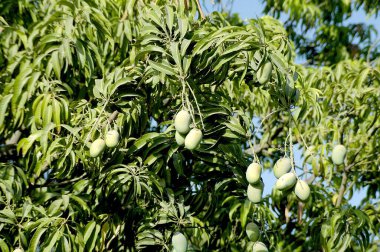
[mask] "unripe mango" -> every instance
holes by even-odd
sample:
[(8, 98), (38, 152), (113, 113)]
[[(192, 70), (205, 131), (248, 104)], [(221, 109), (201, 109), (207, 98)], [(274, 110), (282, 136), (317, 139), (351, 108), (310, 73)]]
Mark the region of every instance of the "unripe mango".
[(346, 154), (347, 150), (346, 150), (345, 146), (341, 145), (337, 145), (333, 148), (332, 155), (332, 160), (334, 164), (339, 165), (343, 164)]
[(304, 156), (305, 162), (310, 163), (312, 162), (310, 161), (314, 158), (312, 148), (310, 148), (306, 150), (304, 154)]
[(310, 188), (308, 184), (304, 181), (302, 180), (298, 180), (295, 187), (294, 191), (296, 195), (301, 201), (305, 201), (309, 198), (310, 194)]
[(246, 225), (246, 233), (250, 241), (256, 242), (259, 238), (260, 234), (260, 232), (259, 228), (255, 223), (251, 222)]
[(188, 133), (185, 139), (185, 148), (190, 149), (188, 150), (193, 150), (198, 146), (202, 139), (203, 135), (201, 130), (194, 128)]
[(180, 146), (184, 145), (185, 141), (185, 139), (186, 135), (182, 134), (177, 131), (176, 131), (175, 135), (175, 139), (178, 145)]
[(268, 252), (268, 250), (265, 244), (261, 242), (256, 242), (253, 246), (252, 252)]
[(182, 110), (180, 112), (179, 111), (175, 117), (174, 125), (176, 130), (180, 133), (182, 134), (186, 134), (190, 131), (191, 117), (191, 116), (188, 111)]
[(187, 248), (187, 240), (185, 236), (181, 233), (179, 232), (175, 232), (172, 238), (172, 243), (173, 247), (176, 252), (186, 252)]
[(275, 185), (278, 190), (285, 190), (289, 189), (295, 185), (297, 180), (297, 179), (296, 175), (292, 172), (290, 172), (283, 175), (277, 180)]
[(261, 165), (255, 162), (252, 162), (248, 167), (246, 173), (246, 178), (248, 182), (248, 183), (253, 184), (257, 183), (260, 179), (262, 170)]
[(111, 148), (116, 147), (119, 141), (120, 136), (117, 130), (112, 130), (108, 131), (105, 137), (105, 143), (107, 147)]
[(279, 178), (290, 171), (292, 167), (291, 164), (291, 159), (289, 158), (280, 158), (275, 164), (273, 170), (274, 174), (276, 178)]
[(257, 203), (261, 202), (262, 198), (262, 196), (264, 184), (263, 184), (261, 180), (260, 182), (253, 185), (249, 184), (247, 190), (247, 196), (249, 200), (253, 203)]
[(106, 145), (104, 140), (100, 138), (98, 138), (91, 144), (90, 149), (90, 156), (93, 157), (97, 157), (102, 153), (105, 148)]
[(272, 63), (269, 61), (267, 61), (258, 69), (257, 74), (257, 78), (260, 84), (264, 84), (268, 82), (270, 79), (272, 72)]

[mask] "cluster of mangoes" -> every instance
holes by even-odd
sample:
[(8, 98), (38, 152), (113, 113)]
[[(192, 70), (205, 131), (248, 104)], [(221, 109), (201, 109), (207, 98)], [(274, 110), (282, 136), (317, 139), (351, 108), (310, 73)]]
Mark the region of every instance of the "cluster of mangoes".
[(186, 149), (193, 150), (198, 147), (203, 137), (202, 131), (200, 129), (194, 128), (190, 129), (191, 123), (191, 116), (189, 112), (185, 110), (180, 110), (176, 115), (174, 120), (174, 124), (176, 131), (175, 135), (175, 139), (178, 145), (180, 146), (184, 145)]
[(188, 246), (186, 237), (180, 232), (175, 232), (172, 237), (172, 240), (173, 252), (186, 252), (187, 250), (187, 246)]
[(258, 241), (260, 237), (260, 230), (258, 226), (258, 225), (253, 222), (251, 222), (246, 225), (246, 233), (250, 241), (254, 242), (253, 248), (252, 251), (255, 252), (268, 252), (268, 250), (266, 246), (263, 242)]
[(274, 174), (277, 179), (274, 190), (279, 190), (284, 193), (288, 192), (294, 188), (294, 192), (298, 199), (302, 201), (306, 201), (310, 195), (310, 189), (309, 185), (305, 181), (298, 179), (294, 171), (292, 171), (292, 160), (287, 157), (283, 157), (278, 160), (275, 164), (273, 170)]
[(248, 167), (246, 171), (246, 178), (249, 184), (247, 190), (247, 196), (250, 201), (254, 203), (258, 203), (261, 202), (264, 185), (261, 178), (262, 168), (262, 167), (259, 163), (255, 162), (252, 162)]
[(120, 136), (117, 130), (109, 130), (105, 136), (105, 139), (99, 138), (97, 139), (91, 144), (90, 149), (90, 156), (96, 158), (94, 157), (98, 157), (104, 150), (106, 146), (110, 148), (113, 148), (117, 146), (118, 145)]

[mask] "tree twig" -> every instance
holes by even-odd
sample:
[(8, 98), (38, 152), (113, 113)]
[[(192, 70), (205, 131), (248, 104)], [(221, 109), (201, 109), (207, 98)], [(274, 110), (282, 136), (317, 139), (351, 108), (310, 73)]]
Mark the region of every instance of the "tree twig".
[(289, 207), (290, 208), (289, 204), (287, 204), (285, 208), (284, 214), (285, 216), (286, 223), (289, 223), (290, 219), (289, 213), (290, 211)]
[(298, 223), (301, 224), (302, 224), (302, 217), (304, 204), (302, 202), (298, 202), (298, 207), (297, 211)]
[(339, 192), (337, 200), (336, 207), (339, 207), (341, 204), (344, 193), (346, 189), (347, 184), (347, 180), (348, 178), (346, 168), (343, 173), (341, 185), (339, 191)]
[(205, 15), (204, 14), (201, 6), (199, 0), (196, 0), (196, 1), (198, 8), (199, 14), (200, 12), (201, 19), (205, 19)]

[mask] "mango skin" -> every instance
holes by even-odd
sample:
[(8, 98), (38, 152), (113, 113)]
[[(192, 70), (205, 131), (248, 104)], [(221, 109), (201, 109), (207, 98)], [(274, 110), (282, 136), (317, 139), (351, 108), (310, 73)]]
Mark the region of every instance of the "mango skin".
[(258, 226), (255, 223), (251, 222), (246, 225), (246, 233), (250, 241), (256, 242), (259, 238), (260, 234), (260, 230)]
[(333, 148), (332, 155), (332, 160), (334, 164), (339, 165), (343, 164), (347, 151), (346, 147), (342, 145), (337, 145)]
[(118, 145), (120, 136), (118, 132), (119, 131), (113, 130), (109, 130), (111, 131), (108, 131), (105, 137), (105, 142), (107, 147), (112, 148), (116, 147)]
[(182, 110), (180, 112), (179, 111), (175, 117), (174, 124), (175, 128), (179, 133), (183, 134), (187, 134), (190, 130), (191, 118), (191, 116), (188, 111)]
[(296, 195), (301, 201), (305, 201), (309, 198), (310, 194), (310, 188), (308, 184), (304, 181), (302, 180), (298, 180), (295, 187), (294, 191)]
[(106, 145), (104, 140), (100, 138), (98, 138), (91, 144), (90, 149), (90, 156), (96, 158), (94, 157), (98, 157), (104, 150)]
[(247, 190), (247, 196), (249, 200), (253, 203), (257, 203), (261, 202), (262, 198), (262, 196), (264, 184), (260, 181), (260, 182), (253, 185), (249, 184)]
[(277, 180), (275, 185), (278, 190), (285, 190), (289, 189), (295, 185), (297, 181), (297, 177), (296, 176), (293, 172), (290, 172), (283, 175)]
[(279, 179), (282, 176), (290, 171), (292, 167), (291, 164), (291, 159), (289, 158), (280, 158), (275, 164), (273, 168), (273, 170), (275, 177)]
[(190, 149), (188, 150), (193, 150), (198, 147), (203, 137), (202, 131), (198, 129), (194, 128), (188, 133), (185, 139), (185, 148)]
[(260, 179), (262, 171), (261, 165), (255, 162), (252, 162), (248, 167), (246, 173), (246, 180), (247, 178), (248, 183), (253, 184), (257, 183)]
[(176, 252), (186, 252), (187, 250), (187, 240), (185, 236), (181, 233), (176, 231), (172, 237), (172, 243), (173, 247)]
[(258, 69), (257, 74), (257, 78), (260, 84), (266, 84), (270, 79), (272, 72), (273, 67), (271, 62), (267, 61)]
[(184, 145), (185, 143), (185, 139), (186, 135), (182, 134), (177, 131), (176, 130), (175, 137), (176, 143), (180, 146)]
[(252, 252), (268, 252), (268, 250), (265, 244), (261, 242), (257, 242), (253, 245)]

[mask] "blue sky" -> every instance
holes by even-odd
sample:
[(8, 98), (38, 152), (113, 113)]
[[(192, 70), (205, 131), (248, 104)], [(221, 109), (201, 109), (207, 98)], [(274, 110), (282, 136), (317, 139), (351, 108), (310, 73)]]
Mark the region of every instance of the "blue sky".
[[(264, 7), (261, 1), (251, 0), (235, 0), (232, 6), (232, 12), (239, 13), (242, 19), (246, 19), (259, 17), (263, 15), (262, 11)], [(375, 16), (369, 17), (366, 16), (365, 12), (361, 10), (357, 12), (354, 12), (352, 16), (348, 21), (348, 23), (358, 23), (360, 22), (374, 25), (379, 32), (380, 30), (380, 18), (375, 18)], [(213, 11), (213, 5), (211, 4), (212, 0), (203, 0), (206, 7), (209, 11)], [(283, 16), (280, 20), (285, 21)], [(228, 0), (223, 1), (228, 2)]]
[[(232, 13), (239, 13), (240, 17), (244, 20), (245, 19), (255, 18), (263, 16), (263, 5), (261, 1), (249, 0), (235, 0), (232, 6)], [(354, 13), (345, 23), (347, 24), (352, 23), (364, 23), (368, 25), (373, 25), (378, 32), (380, 32), (380, 18), (375, 18), (375, 16), (368, 17), (364, 11), (360, 10)], [(273, 174), (270, 170), (266, 170), (262, 175), (265, 184), (264, 191), (264, 196), (270, 194), (273, 187), (275, 183), (276, 179)], [(366, 190), (362, 190), (354, 193), (350, 203), (354, 205), (359, 206), (361, 201), (366, 195)], [(206, 14), (215, 10), (214, 6), (211, 4), (212, 0), (202, 0), (205, 6), (205, 10)], [(294, 153), (296, 165), (302, 166), (302, 152), (296, 149)], [(296, 61), (298, 63), (302, 63), (302, 59), (298, 57)], [(280, 19), (283, 23), (286, 17), (281, 17)], [(380, 38), (380, 34), (377, 34), (377, 39), (374, 39), (374, 41)], [(224, 0), (224, 2), (228, 2), (228, 0)]]
[[(232, 13), (238, 13), (243, 20), (253, 18), (264, 16), (263, 11), (264, 7), (262, 1), (252, 0), (234, 0), (234, 2), (232, 5)], [(368, 25), (373, 25), (380, 34), (380, 17), (378, 19), (373, 15), (369, 18), (363, 10), (353, 12), (352, 16), (344, 24), (355, 23), (364, 23)], [(203, 0), (204, 5), (206, 10), (204, 11), (207, 13), (217, 9), (215, 9), (215, 5), (211, 4), (214, 1), (210, 0)], [(301, 57), (297, 57), (296, 62), (301, 64), (306, 60)], [(283, 22), (287, 21), (286, 20), (286, 16), (282, 15), (279, 19)], [(373, 41), (380, 39), (380, 35), (379, 33)], [(307, 33), (308, 36), (312, 35), (312, 31)], [(222, 0), (227, 3), (232, 0)]]

